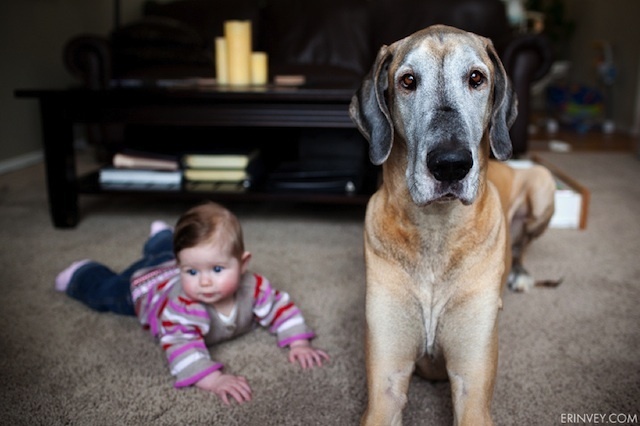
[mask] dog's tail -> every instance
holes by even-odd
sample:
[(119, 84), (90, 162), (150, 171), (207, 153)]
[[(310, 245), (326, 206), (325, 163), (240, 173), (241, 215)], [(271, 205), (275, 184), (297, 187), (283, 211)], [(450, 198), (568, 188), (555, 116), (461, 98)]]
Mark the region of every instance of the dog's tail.
[(553, 288), (557, 287), (563, 282), (564, 278), (558, 278), (560, 279), (552, 280), (539, 280), (534, 283), (535, 287), (538, 287)]

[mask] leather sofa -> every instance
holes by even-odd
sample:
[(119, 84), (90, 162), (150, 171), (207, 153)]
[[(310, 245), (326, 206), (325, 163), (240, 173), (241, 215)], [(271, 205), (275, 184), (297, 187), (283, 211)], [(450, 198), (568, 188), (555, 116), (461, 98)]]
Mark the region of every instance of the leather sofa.
[(214, 37), (222, 35), (224, 21), (230, 19), (250, 19), (252, 23), (253, 49), (266, 51), (269, 56), (269, 75), (286, 74), (303, 74), (310, 85), (349, 84), (355, 89), (370, 67), (380, 46), (391, 43), (426, 26), (438, 23), (451, 25), (491, 38), (499, 53), (519, 98), (519, 115), (511, 130), (515, 157), (526, 153), (528, 136), (527, 128), (530, 111), (530, 87), (547, 73), (552, 61), (552, 46), (543, 34), (517, 34), (509, 27), (503, 0), (327, 0), (314, 1), (286, 0), (177, 0), (168, 2), (146, 1), (141, 18), (111, 32), (108, 37), (84, 34), (74, 37), (65, 45), (64, 58), (68, 71), (80, 80), (85, 87), (93, 89), (107, 89), (115, 80), (131, 78), (147, 79), (193, 77), (214, 77)]

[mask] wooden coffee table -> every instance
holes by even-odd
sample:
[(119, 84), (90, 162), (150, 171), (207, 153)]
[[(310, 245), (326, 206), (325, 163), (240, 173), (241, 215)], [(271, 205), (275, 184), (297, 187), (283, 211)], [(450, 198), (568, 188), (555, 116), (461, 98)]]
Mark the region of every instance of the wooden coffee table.
[[(19, 98), (33, 98), (39, 101), (40, 106), (50, 212), (54, 226), (62, 228), (75, 227), (79, 220), (78, 201), (79, 194), (104, 192), (95, 183), (95, 178), (88, 181), (76, 174), (73, 126), (77, 123), (111, 123), (182, 126), (234, 126), (320, 128), (356, 128), (348, 115), (348, 108), (354, 89), (349, 87), (279, 87), (273, 86), (239, 89), (211, 86), (180, 86), (176, 87), (160, 87), (119, 88), (95, 91), (83, 89), (40, 90), (36, 89), (17, 90), (14, 95)], [(365, 203), (369, 194), (282, 194), (249, 192), (245, 194), (226, 195), (256, 199), (290, 198), (309, 201), (343, 203)]]

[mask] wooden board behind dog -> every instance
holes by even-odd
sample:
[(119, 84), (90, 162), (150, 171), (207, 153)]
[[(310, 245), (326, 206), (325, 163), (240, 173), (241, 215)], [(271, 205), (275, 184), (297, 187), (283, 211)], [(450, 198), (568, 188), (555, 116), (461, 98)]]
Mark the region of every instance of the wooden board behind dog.
[[(368, 406), (362, 418), (362, 425), (401, 425), (410, 378), (414, 371), (429, 379), (450, 379), (456, 425), (492, 425), (490, 410), (498, 358), (498, 313), (501, 307), (501, 292), (511, 267), (511, 251), (507, 218), (510, 207), (503, 207), (498, 190), (487, 178), (490, 150), (498, 160), (506, 160), (512, 155), (508, 130), (516, 116), (517, 102), (504, 69), (490, 40), (455, 28), (438, 25), (430, 27), (380, 49), (371, 70), (352, 99), (350, 115), (369, 143), (370, 160), (375, 164), (382, 164), (382, 184), (367, 205), (364, 237), (366, 269), (366, 364), (368, 388)], [(514, 184), (506, 184), (504, 200), (521, 199), (511, 194)]]

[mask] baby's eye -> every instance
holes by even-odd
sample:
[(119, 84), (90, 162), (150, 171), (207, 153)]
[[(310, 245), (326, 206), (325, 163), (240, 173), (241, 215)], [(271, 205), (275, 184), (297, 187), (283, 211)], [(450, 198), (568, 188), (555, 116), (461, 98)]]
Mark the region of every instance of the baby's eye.
[(188, 269), (186, 272), (188, 275), (193, 276), (197, 275), (197, 270), (193, 269)]
[(223, 267), (219, 266), (214, 266), (213, 269), (214, 272), (218, 273), (222, 271), (223, 269)]

